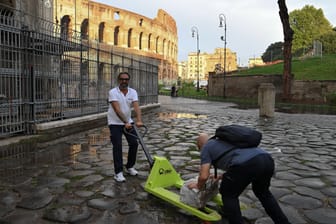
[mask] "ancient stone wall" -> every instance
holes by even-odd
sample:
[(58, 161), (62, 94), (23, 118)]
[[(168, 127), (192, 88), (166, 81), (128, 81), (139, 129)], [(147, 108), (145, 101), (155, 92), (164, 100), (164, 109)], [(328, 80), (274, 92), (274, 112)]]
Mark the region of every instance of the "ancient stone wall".
[[(227, 75), (225, 78), (226, 85), (225, 86), (225, 93), (226, 97), (251, 98), (257, 99), (258, 95), (258, 89), (261, 83), (271, 83), (275, 86), (276, 98), (281, 100), (283, 88), (282, 83), (282, 74), (277, 74), (275, 75)], [(293, 80), (291, 88), (291, 96), (293, 101), (303, 102), (320, 103), (325, 103), (328, 95), (336, 92), (336, 81), (333, 80), (329, 81), (311, 81)], [(208, 88), (208, 92), (209, 96), (224, 96), (224, 86), (223, 84), (224, 80), (222, 74), (210, 74), (209, 77)]]
[(122, 48), (127, 52), (154, 58), (161, 60), (159, 75), (159, 80), (170, 79), (177, 79), (177, 57), (178, 49), (177, 28), (175, 20), (169, 14), (163, 10), (159, 9), (156, 17), (152, 19), (136, 13), (108, 5), (86, 0), (76, 0), (72, 1), (66, 0), (53, 1), (55, 22), (67, 26), (69, 30), (74, 29), (81, 32), (82, 37), (98, 42), (102, 44), (114, 46)]
[(293, 82), (292, 87), (291, 93), (293, 100), (301, 100), (309, 102), (326, 102), (326, 98), (329, 94), (334, 93), (336, 93), (336, 81), (333, 80), (329, 81), (328, 80), (322, 81), (303, 81), (297, 80)]

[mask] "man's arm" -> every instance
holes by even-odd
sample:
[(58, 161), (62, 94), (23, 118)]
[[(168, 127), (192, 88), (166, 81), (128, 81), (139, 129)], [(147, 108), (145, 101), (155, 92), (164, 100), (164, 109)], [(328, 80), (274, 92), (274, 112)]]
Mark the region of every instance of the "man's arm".
[(141, 111), (138, 101), (134, 101), (133, 104), (134, 111), (136, 115), (136, 124), (138, 127), (143, 126)]
[(195, 188), (201, 190), (205, 187), (205, 184), (210, 175), (210, 169), (211, 165), (210, 163), (206, 163), (206, 164), (201, 165), (200, 169), (197, 184), (196, 182), (192, 183), (191, 182), (188, 186), (191, 190), (191, 188)]
[(118, 101), (113, 101), (112, 100), (111, 105), (116, 114), (119, 118), (120, 120), (126, 124), (129, 122), (126, 117), (122, 112), (120, 109), (120, 107)]
[(210, 163), (206, 163), (206, 164), (201, 165), (199, 175), (197, 184), (197, 188), (201, 190), (205, 187), (205, 184), (210, 175), (210, 169), (211, 165)]

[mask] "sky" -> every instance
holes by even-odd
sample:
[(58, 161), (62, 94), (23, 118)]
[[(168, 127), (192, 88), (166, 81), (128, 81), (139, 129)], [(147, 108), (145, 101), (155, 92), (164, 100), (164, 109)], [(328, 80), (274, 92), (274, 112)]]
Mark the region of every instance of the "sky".
[[(283, 41), (283, 31), (281, 21), (279, 15), (279, 8), (277, 0), (177, 0), (92, 0), (94, 1), (131, 11), (152, 19), (156, 17), (158, 9), (163, 9), (175, 19), (177, 25), (178, 35), (178, 61), (187, 61), (188, 53), (197, 51), (197, 39), (192, 37), (191, 27), (197, 26), (199, 37), (199, 48), (201, 52), (213, 53), (216, 47), (224, 48), (224, 42), (219, 38), (224, 35), (224, 28), (219, 28), (219, 15), (224, 14), (226, 18), (226, 27), (227, 25), (226, 38), (227, 42), (226, 47), (237, 54), (237, 63), (241, 66), (247, 66), (249, 58), (261, 57), (269, 45), (276, 42)], [(336, 4), (335, 0), (286, 0), (288, 13), (296, 9), (301, 9), (306, 5), (311, 5), (318, 9), (322, 9), (327, 20), (331, 23), (333, 27), (336, 27)]]

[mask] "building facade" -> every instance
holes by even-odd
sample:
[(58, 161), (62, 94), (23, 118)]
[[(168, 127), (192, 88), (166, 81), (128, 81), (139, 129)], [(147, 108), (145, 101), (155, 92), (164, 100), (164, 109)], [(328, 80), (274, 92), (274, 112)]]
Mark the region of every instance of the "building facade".
[(261, 57), (256, 58), (256, 57), (252, 58), (249, 58), (248, 65), (249, 69), (250, 68), (258, 66), (264, 66), (265, 64)]
[[(187, 69), (185, 76), (179, 75), (183, 79), (193, 81), (197, 80), (199, 78), (200, 81), (208, 80), (209, 73), (212, 72), (219, 73), (223, 73), (224, 69), (224, 48), (216, 48), (213, 53), (202, 53), (202, 52), (198, 55), (194, 52), (188, 54)], [(226, 52), (225, 65), (226, 63), (225, 70), (227, 74), (233, 71), (236, 71), (238, 67), (237, 62), (237, 57), (236, 53), (227, 48), (225, 54)]]
[(180, 61), (178, 64), (178, 79), (184, 79), (182, 80), (186, 79), (187, 75), (188, 63), (187, 61)]
[[(125, 52), (154, 58), (160, 60), (159, 73), (159, 82), (169, 84), (173, 80), (177, 80), (177, 61), (178, 45), (177, 28), (175, 20), (168, 13), (161, 9), (159, 9), (156, 17), (152, 19), (136, 13), (104, 4), (88, 0), (59, 0), (53, 1), (53, 17), (56, 23), (60, 23), (63, 29), (79, 31), (84, 39), (96, 42), (102, 46), (108, 45)], [(51, 0), (43, 0), (48, 3)]]

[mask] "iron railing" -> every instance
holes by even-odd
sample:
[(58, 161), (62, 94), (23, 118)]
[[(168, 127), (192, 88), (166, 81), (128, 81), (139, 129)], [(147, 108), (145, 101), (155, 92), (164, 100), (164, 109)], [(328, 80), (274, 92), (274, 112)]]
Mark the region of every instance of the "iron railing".
[(16, 134), (34, 134), (34, 124), (99, 113), (108, 111), (108, 91), (117, 84), (116, 76), (121, 71), (128, 71), (131, 75), (130, 86), (138, 90), (140, 105), (144, 105), (158, 102), (158, 78), (159, 60), (127, 53), (127, 50), (90, 40), (84, 39), (80, 33), (63, 28), (59, 25), (33, 16), (17, 10), (5, 8), (0, 6), (0, 138)]

